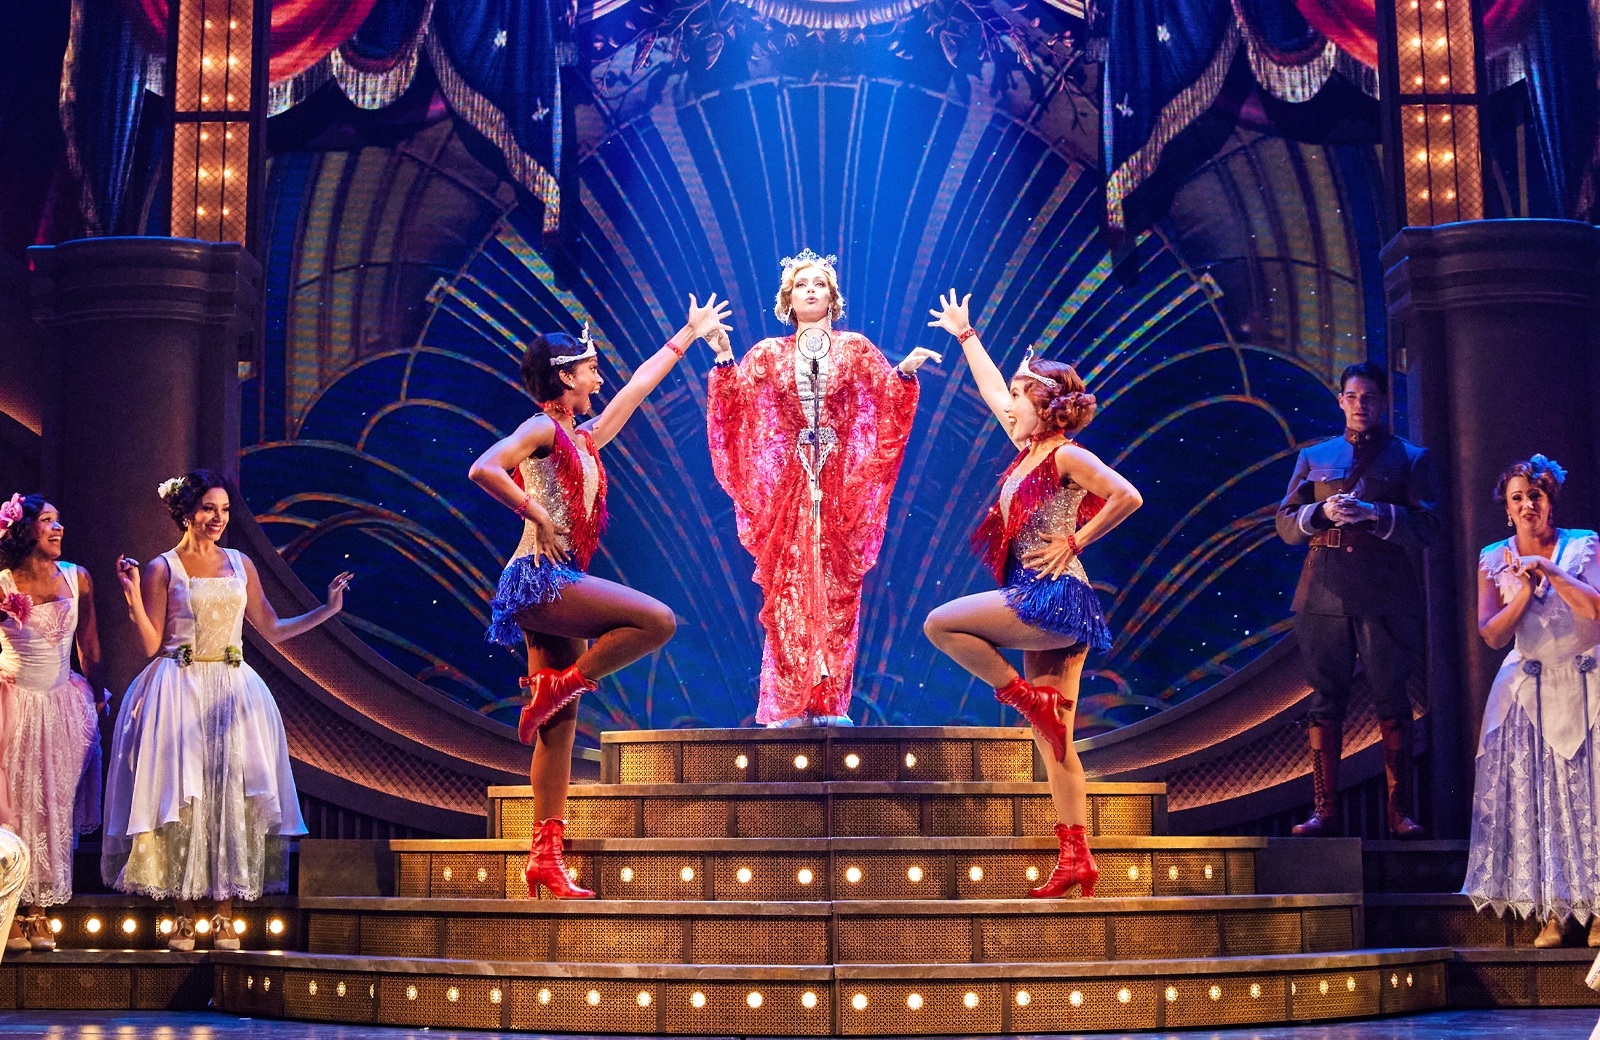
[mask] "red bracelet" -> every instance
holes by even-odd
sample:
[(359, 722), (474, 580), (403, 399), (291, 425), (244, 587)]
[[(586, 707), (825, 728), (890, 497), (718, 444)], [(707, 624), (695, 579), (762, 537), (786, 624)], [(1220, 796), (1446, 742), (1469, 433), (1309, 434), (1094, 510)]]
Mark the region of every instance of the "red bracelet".
[(680, 359), (684, 357), (686, 352), (686, 348), (681, 348), (672, 340), (670, 339), (663, 345), (670, 350)]
[(531, 494), (525, 494), (524, 498), (514, 511), (517, 515), (528, 520), (527, 511), (532, 502), (532, 498)]
[(974, 327), (970, 327), (957, 336), (958, 344), (963, 344), (969, 339), (978, 335), (977, 331)]
[(1075, 534), (1070, 534), (1067, 536), (1068, 544), (1075, 557), (1081, 555), (1081, 551), (1076, 541)]

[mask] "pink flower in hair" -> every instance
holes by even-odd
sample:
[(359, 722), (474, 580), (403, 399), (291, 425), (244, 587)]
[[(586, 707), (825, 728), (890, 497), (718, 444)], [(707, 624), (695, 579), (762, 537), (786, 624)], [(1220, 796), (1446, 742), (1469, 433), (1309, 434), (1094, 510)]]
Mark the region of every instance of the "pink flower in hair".
[(25, 625), (29, 620), (34, 604), (31, 596), (20, 592), (13, 592), (0, 598), (0, 610), (14, 618), (19, 625)]
[(24, 514), (23, 505), (23, 497), (18, 493), (12, 495), (8, 501), (0, 505), (0, 533), (4, 532), (13, 524), (23, 519)]

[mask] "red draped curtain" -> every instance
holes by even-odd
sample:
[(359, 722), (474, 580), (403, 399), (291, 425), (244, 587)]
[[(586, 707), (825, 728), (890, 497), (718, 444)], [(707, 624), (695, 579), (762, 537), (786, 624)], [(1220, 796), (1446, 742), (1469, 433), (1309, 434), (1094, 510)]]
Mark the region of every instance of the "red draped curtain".
[[(273, 81), (287, 80), (317, 63), (357, 30), (375, 5), (376, 0), (272, 0), (269, 78)], [(167, 0), (125, 0), (137, 26), (148, 30), (154, 41), (164, 48), (168, 13)]]
[[(1376, 36), (1376, 9), (1374, 0), (1294, 0), (1295, 6), (1312, 26), (1350, 55), (1365, 64), (1374, 67), (1378, 64)], [(1540, 0), (1492, 0), (1484, 14), (1486, 52), (1492, 54), (1511, 47), (1523, 39), (1528, 21)]]

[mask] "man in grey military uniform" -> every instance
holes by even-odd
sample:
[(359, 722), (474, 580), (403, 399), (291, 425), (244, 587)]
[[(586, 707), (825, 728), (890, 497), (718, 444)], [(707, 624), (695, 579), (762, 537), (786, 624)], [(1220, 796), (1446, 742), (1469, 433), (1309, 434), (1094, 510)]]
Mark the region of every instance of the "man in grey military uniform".
[(1388, 791), (1387, 821), (1396, 838), (1420, 837), (1424, 830), (1412, 820), (1412, 711), (1406, 686), (1425, 646), (1424, 591), (1409, 551), (1429, 546), (1440, 532), (1437, 479), (1426, 450), (1392, 434), (1388, 428), (1388, 379), (1385, 370), (1366, 362), (1344, 369), (1338, 401), (1347, 423), (1344, 434), (1302, 449), (1277, 517), (1277, 532), (1286, 543), (1311, 547), (1293, 599), (1296, 637), (1313, 691), (1309, 719), (1315, 798), (1313, 816), (1292, 830), (1302, 836), (1332, 835), (1340, 829), (1336, 793), (1345, 713), (1358, 663), (1374, 699), (1381, 730)]

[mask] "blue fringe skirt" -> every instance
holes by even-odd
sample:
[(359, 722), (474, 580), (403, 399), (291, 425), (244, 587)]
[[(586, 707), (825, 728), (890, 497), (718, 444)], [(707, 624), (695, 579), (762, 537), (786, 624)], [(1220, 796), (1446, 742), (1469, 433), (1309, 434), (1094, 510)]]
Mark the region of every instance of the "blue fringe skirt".
[(524, 641), (522, 630), (515, 621), (515, 615), (528, 608), (559, 600), (563, 589), (579, 580), (584, 573), (566, 564), (557, 562), (547, 557), (535, 564), (532, 554), (511, 560), (502, 573), (495, 598), (491, 602), (492, 615), (486, 638), (491, 643), (514, 647), (521, 646)]
[(1071, 576), (1048, 578), (1025, 566), (1013, 565), (1008, 583), (1002, 590), (1007, 604), (1022, 622), (1032, 627), (1070, 638), (1097, 651), (1108, 650), (1111, 645), (1111, 636), (1096, 592), (1091, 586)]

